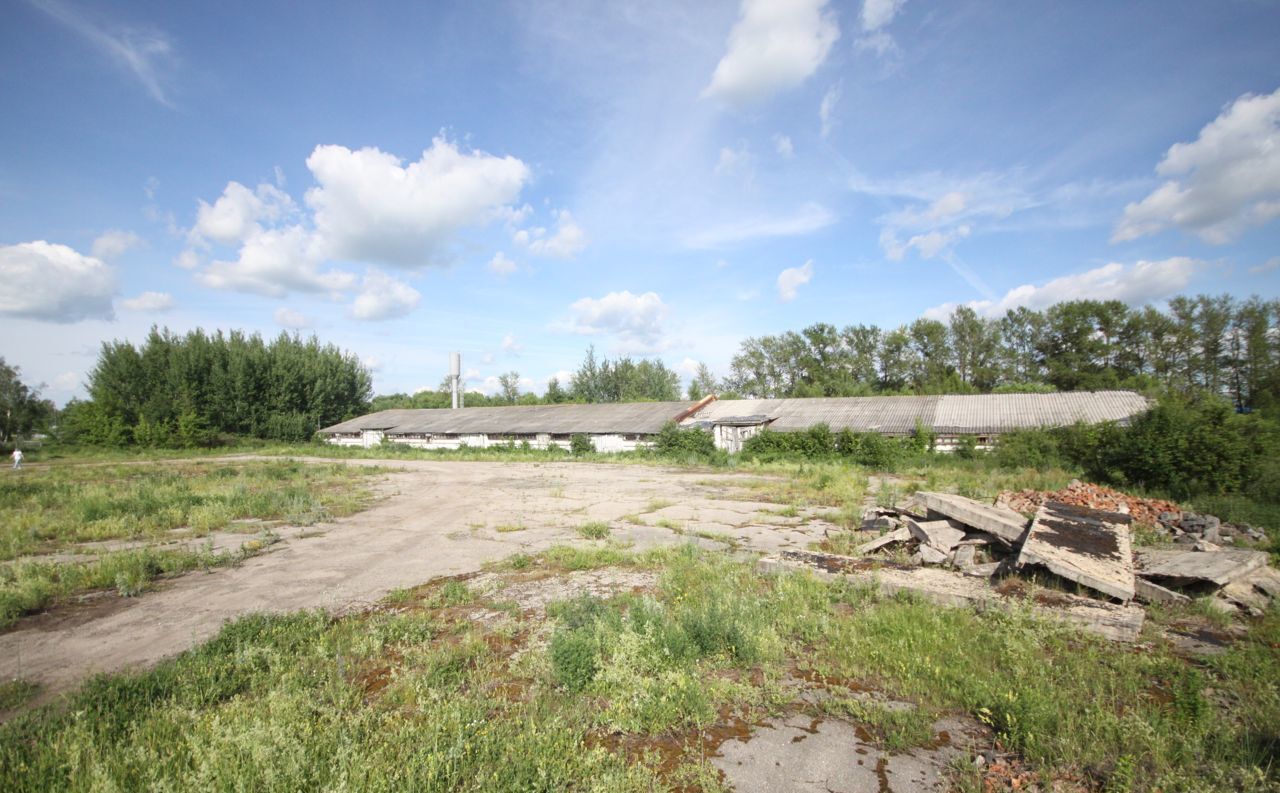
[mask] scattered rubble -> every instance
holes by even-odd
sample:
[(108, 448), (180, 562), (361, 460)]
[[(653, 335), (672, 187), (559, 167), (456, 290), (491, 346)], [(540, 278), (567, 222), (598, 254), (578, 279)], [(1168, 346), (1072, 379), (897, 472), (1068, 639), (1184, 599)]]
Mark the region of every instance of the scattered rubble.
[(941, 517), (953, 519), (964, 525), (993, 536), (1011, 545), (1020, 544), (1029, 523), (1022, 515), (1006, 507), (989, 505), (952, 494), (919, 492), (915, 494), (915, 501), (927, 509), (931, 517), (935, 514)]
[[(1216, 540), (1264, 534), (1249, 527), (1230, 527), (1212, 516), (1180, 512), (1169, 502), (1131, 497), (1107, 488), (1075, 482), (1057, 494), (1035, 491), (1005, 492), (994, 506), (953, 494), (918, 492), (902, 508), (869, 508), (861, 529), (882, 534), (854, 549), (854, 557), (791, 551), (761, 561), (762, 570), (801, 565), (816, 568), (829, 575), (872, 576), (888, 591), (910, 590), (934, 602), (986, 606), (1022, 589), (994, 580), (1039, 568), (1067, 584), (1065, 592), (1047, 589), (1036, 596), (1038, 609), (1115, 639), (1132, 641), (1141, 627), (1143, 608), (1130, 603), (1188, 603), (1194, 597), (1209, 597), (1212, 607), (1231, 613), (1260, 614), (1280, 593), (1280, 572), (1268, 566), (1268, 554), (1244, 548), (1221, 547)], [(1180, 547), (1132, 548), (1131, 528), (1150, 519), (1179, 533)], [(1020, 513), (1029, 507), (1033, 520)]]
[(1230, 541), (1240, 544), (1252, 544), (1266, 542), (1268, 538), (1264, 531), (1245, 523), (1223, 523), (1215, 516), (1181, 511), (1177, 504), (1168, 501), (1130, 496), (1105, 486), (1082, 483), (1075, 479), (1065, 488), (1056, 492), (1028, 490), (1002, 492), (996, 499), (996, 504), (1026, 515), (1032, 514), (1045, 503), (1051, 501), (1113, 512), (1128, 514), (1136, 524), (1154, 528), (1157, 533), (1188, 544), (1203, 540), (1217, 544)]
[[(941, 569), (929, 567), (868, 566), (863, 568), (842, 566), (833, 562), (844, 557), (816, 552), (786, 550), (778, 557), (766, 557), (757, 563), (762, 573), (775, 573), (796, 568), (813, 569), (822, 577), (843, 576), (874, 581), (881, 591), (888, 595), (904, 592), (912, 593), (930, 602), (946, 606), (970, 606), (981, 610), (1020, 608), (1025, 602), (1013, 592), (1003, 592), (988, 581), (953, 574)], [(1113, 640), (1131, 642), (1137, 639), (1146, 615), (1141, 606), (1118, 604), (1065, 593), (1053, 592), (1049, 595), (1032, 599), (1029, 605), (1033, 612), (1045, 619), (1070, 623)]]

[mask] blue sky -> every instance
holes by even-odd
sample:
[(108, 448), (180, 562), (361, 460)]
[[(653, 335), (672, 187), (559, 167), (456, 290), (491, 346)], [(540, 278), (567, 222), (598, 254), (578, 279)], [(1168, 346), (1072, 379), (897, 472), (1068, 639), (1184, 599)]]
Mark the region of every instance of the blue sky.
[(1280, 3), (1261, 0), (1060, 3), (772, 0), (737, 2), (525, 2), (326, 4), (91, 2), (87, 0), (0, 0), (0, 311), (0, 354), (60, 403), (79, 393), (104, 339), (141, 340), (151, 325), (313, 333), (358, 354), (372, 368), (380, 394), (438, 385), (452, 350), (461, 350), (472, 388), (492, 390), (498, 374), (515, 369), (540, 393), (548, 377), (575, 368), (589, 343), (604, 355), (657, 356), (687, 375), (698, 360), (723, 375), (741, 339), (822, 322), (892, 326), (968, 303), (984, 314), (1082, 297), (1158, 303), (1179, 292), (1280, 295)]

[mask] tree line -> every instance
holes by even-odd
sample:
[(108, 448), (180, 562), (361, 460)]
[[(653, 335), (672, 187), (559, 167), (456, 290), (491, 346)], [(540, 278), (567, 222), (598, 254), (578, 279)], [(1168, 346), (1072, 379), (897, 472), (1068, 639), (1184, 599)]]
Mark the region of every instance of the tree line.
[(141, 346), (122, 341), (104, 342), (96, 365), (88, 377), (89, 400), (69, 402), (61, 418), (61, 433), (68, 441), (100, 445), (208, 446), (219, 434), (291, 441), (309, 439), (317, 429), (365, 412), (372, 392), (371, 375), (354, 355), (318, 341), (284, 333), (269, 342), (257, 334), (192, 331), (182, 336), (153, 328)]
[[(1043, 311), (1015, 307), (1000, 318), (984, 318), (968, 307), (957, 308), (946, 321), (924, 317), (888, 331), (866, 323), (843, 327), (819, 322), (801, 330), (744, 339), (723, 380), (700, 364), (685, 394), (692, 400), (715, 392), (724, 397), (800, 397), (1128, 388), (1189, 394), (1206, 392), (1228, 398), (1237, 411), (1280, 409), (1280, 300), (1203, 295), (1171, 299), (1167, 309), (1132, 308), (1119, 301), (1079, 300), (1056, 304)], [(154, 328), (141, 346), (119, 341), (104, 343), (88, 382), (89, 400), (72, 400), (59, 419), (60, 435), (71, 441), (107, 445), (205, 445), (220, 435), (286, 440), (305, 440), (318, 428), (376, 409), (449, 407), (451, 399), (447, 380), (436, 390), (372, 397), (370, 374), (355, 356), (331, 345), (285, 333), (269, 341), (256, 334), (193, 331), (182, 336)], [(607, 358), (590, 349), (565, 383), (553, 377), (542, 395), (522, 391), (517, 371), (502, 374), (495, 394), (467, 393), (466, 406), (657, 401), (681, 399), (680, 375), (658, 359)], [(4, 440), (46, 426), (54, 414), (51, 403), (21, 381), (19, 370), (0, 361), (0, 406)]]
[[(612, 360), (607, 357), (598, 358), (593, 347), (589, 347), (582, 362), (566, 384), (555, 377), (550, 378), (544, 395), (520, 391), (520, 373), (513, 371), (498, 376), (498, 390), (492, 396), (474, 391), (465, 393), (465, 405), (469, 407), (484, 407), (506, 405), (536, 405), (540, 404), (672, 401), (681, 399), (680, 375), (657, 359), (634, 359), (624, 355)], [(400, 393), (376, 397), (373, 401), (373, 410), (400, 408), (443, 408), (451, 406), (450, 384), (447, 377), (435, 391), (425, 390), (412, 395)], [(708, 372), (705, 377), (711, 380), (714, 390), (714, 381)]]
[(1166, 312), (1151, 306), (1132, 308), (1119, 301), (1081, 300), (1058, 303), (1041, 312), (1019, 306), (998, 318), (984, 318), (968, 307), (957, 308), (946, 322), (926, 317), (890, 330), (863, 324), (838, 327), (819, 322), (802, 330), (745, 339), (730, 365), (730, 371), (720, 384), (721, 394), (763, 398), (906, 394), (979, 393), (1002, 391), (1137, 389), (1168, 387), (1180, 392), (1206, 391), (1229, 398), (1237, 409), (1273, 407), (1280, 403), (1280, 300), (1201, 295), (1171, 299)]

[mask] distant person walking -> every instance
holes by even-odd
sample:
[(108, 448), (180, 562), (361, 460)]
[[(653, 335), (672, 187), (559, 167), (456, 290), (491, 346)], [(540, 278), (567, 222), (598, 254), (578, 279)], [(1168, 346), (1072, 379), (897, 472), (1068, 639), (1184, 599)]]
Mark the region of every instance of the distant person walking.
[(13, 462), (13, 469), (17, 470), (21, 469), (24, 456), (21, 450), (15, 448), (12, 454)]

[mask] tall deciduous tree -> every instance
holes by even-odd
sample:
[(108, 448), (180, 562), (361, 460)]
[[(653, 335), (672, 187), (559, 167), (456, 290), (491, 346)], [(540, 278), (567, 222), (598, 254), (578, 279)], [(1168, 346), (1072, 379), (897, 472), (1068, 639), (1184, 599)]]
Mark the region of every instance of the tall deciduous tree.
[(8, 365), (0, 356), (0, 432), (0, 440), (7, 444), (15, 438), (45, 427), (54, 414), (52, 403), (40, 397), (40, 386), (30, 386), (23, 382), (20, 368)]
[(499, 394), (502, 400), (507, 404), (515, 404), (520, 396), (519, 382), (520, 378), (519, 373), (515, 371), (511, 371), (498, 376)]

